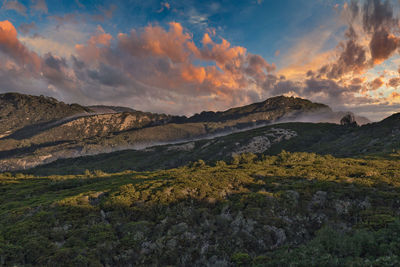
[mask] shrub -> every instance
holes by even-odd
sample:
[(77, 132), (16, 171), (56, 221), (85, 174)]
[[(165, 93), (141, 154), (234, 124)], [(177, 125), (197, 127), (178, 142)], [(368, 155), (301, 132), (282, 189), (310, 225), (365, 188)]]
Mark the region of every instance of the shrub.
[(231, 260), (237, 266), (249, 266), (252, 260), (250, 256), (246, 253), (236, 253), (232, 255)]
[(200, 159), (199, 160), (193, 163), (193, 167), (201, 168), (206, 166), (206, 164), (204, 160)]
[(226, 167), (227, 165), (225, 161), (217, 161), (215, 164), (216, 167)]
[(91, 170), (85, 169), (84, 174), (86, 177), (91, 177), (92, 175), (93, 174), (89, 171)]

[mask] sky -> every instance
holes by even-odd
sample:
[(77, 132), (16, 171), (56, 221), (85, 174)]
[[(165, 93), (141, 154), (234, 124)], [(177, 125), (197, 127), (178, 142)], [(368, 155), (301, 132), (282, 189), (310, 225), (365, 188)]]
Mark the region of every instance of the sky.
[(346, 1), (324, 0), (269, 0), (229, 1), (225, 0), (147, 1), (37, 0), (0, 0), (0, 93), (15, 92), (54, 97), (67, 103), (116, 105), (127, 106), (138, 110), (179, 115), (190, 115), (206, 110), (215, 111), (262, 101), (272, 96), (283, 95), (300, 97), (327, 104), (337, 111), (351, 111), (375, 121), (400, 111), (400, 0), (354, 0)]

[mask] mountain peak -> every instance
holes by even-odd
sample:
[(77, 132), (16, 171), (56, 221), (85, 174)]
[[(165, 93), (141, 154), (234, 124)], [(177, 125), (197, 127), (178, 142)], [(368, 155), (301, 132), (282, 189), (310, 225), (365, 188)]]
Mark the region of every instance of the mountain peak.
[(262, 102), (256, 103), (253, 104), (257, 106), (262, 106), (271, 109), (280, 108), (284, 107), (296, 109), (302, 109), (302, 108), (307, 110), (322, 109), (327, 109), (331, 110), (330, 107), (324, 104), (312, 102), (312, 101), (298, 97), (279, 95), (281, 96), (277, 96), (269, 98)]

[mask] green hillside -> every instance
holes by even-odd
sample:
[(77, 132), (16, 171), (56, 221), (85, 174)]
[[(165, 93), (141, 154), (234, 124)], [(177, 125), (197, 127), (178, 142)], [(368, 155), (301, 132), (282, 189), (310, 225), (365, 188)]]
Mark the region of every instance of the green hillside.
[(130, 171), (108, 174), (98, 170), (87, 172), (81, 175), (59, 176), (33, 176), (18, 174), (12, 175), (5, 173), (0, 177), (0, 261), (3, 266), (125, 266), (131, 264), (138, 266), (167, 265), (176, 266), (203, 266), (208, 264), (242, 266), (393, 266), (399, 265), (400, 237), (399, 207), (400, 187), (399, 154), (393, 154), (387, 159), (361, 159), (339, 158), (306, 153), (292, 153), (284, 152), (274, 156), (268, 156), (258, 159), (252, 154), (244, 154), (227, 163), (220, 161), (211, 166), (201, 161), (175, 169), (151, 172), (138, 172)]

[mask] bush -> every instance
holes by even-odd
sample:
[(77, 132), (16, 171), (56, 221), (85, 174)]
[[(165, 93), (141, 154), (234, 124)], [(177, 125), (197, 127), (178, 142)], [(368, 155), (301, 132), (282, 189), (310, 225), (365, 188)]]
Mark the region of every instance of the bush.
[(249, 266), (252, 261), (251, 257), (246, 253), (236, 253), (232, 255), (231, 260), (237, 266)]
[(198, 161), (194, 162), (192, 166), (194, 167), (201, 168), (206, 166), (206, 164), (204, 160), (200, 159)]
[(94, 170), (93, 172), (95, 176), (100, 177), (106, 175), (106, 173), (101, 170)]
[(86, 169), (85, 168), (84, 175), (89, 178), (90, 177), (92, 176), (92, 172), (91, 174), (90, 170)]
[(217, 167), (223, 168), (221, 167), (226, 167), (227, 165), (225, 161), (217, 161), (215, 164), (216, 168)]

